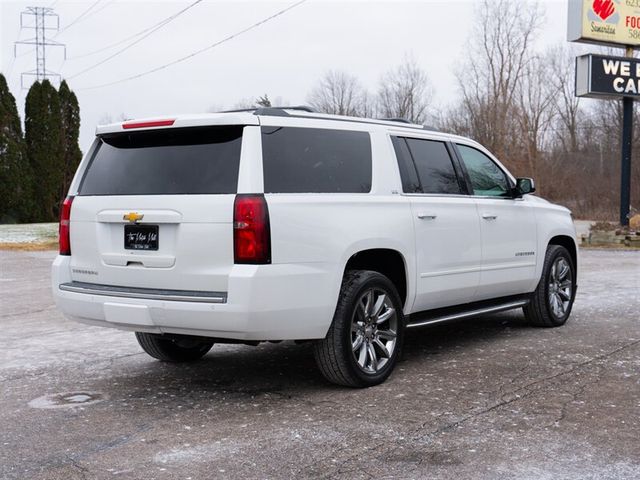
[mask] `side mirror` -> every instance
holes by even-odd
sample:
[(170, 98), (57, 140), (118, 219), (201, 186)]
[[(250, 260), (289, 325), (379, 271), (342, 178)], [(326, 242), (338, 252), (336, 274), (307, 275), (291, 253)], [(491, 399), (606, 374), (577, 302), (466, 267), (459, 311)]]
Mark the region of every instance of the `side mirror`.
[(518, 178), (517, 180), (516, 189), (515, 189), (518, 196), (520, 196), (536, 192), (535, 183), (532, 178)]

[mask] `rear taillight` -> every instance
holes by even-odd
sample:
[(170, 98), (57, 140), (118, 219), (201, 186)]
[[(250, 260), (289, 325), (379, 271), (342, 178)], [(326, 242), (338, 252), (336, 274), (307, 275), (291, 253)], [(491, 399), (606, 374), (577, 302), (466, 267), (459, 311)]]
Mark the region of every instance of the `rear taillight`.
[(69, 195), (63, 202), (61, 207), (59, 229), (59, 255), (71, 255), (70, 236), (70, 220), (71, 208), (74, 197)]
[(234, 210), (234, 263), (239, 264), (271, 264), (270, 228), (268, 207), (264, 195), (250, 194), (240, 194), (235, 197)]

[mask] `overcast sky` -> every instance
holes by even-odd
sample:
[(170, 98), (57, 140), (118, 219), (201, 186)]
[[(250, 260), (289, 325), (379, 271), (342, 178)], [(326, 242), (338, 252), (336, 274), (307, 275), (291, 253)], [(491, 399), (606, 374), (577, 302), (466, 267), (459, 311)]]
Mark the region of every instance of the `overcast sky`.
[[(136, 79), (101, 88), (92, 87), (115, 81), (161, 66), (240, 31), (291, 5), (297, 1), (238, 1), (204, 0), (143, 40), (100, 66), (81, 73), (140, 38), (94, 53), (152, 26), (192, 4), (194, 0), (148, 1), (144, 0), (24, 1), (0, 0), (0, 69), (6, 76), (22, 112), (26, 90), (20, 90), (20, 72), (35, 69), (35, 54), (29, 46), (19, 46), (17, 59), (13, 56), (14, 40), (33, 38), (33, 30), (20, 29), (20, 12), (28, 6), (52, 6), (60, 18), (61, 33), (50, 31), (49, 35), (67, 46), (66, 62), (61, 49), (48, 47), (47, 68), (64, 76), (79, 97), (82, 120), (80, 144), (84, 152), (90, 145), (96, 125), (110, 118), (117, 122), (123, 113), (127, 118), (183, 113), (199, 113), (222, 107), (230, 108), (243, 98), (251, 98), (267, 93), (271, 99), (279, 98), (290, 104), (302, 104), (319, 77), (328, 69), (344, 70), (358, 77), (365, 87), (374, 91), (381, 74), (398, 63), (409, 53), (428, 74), (436, 93), (435, 100), (442, 105), (455, 101), (458, 89), (454, 72), (461, 64), (473, 22), (475, 1), (465, 0), (431, 1), (338, 1), (310, 0), (254, 29), (186, 61)], [(564, 43), (566, 38), (567, 0), (542, 1), (545, 21), (538, 46)], [(25, 17), (25, 24), (32, 25), (32, 18)]]

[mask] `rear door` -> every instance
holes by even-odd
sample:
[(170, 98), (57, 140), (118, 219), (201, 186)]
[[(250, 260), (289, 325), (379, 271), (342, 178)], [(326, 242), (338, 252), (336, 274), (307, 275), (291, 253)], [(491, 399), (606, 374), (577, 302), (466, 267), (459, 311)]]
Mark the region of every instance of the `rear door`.
[(466, 184), (453, 161), (451, 147), (444, 141), (404, 137), (392, 137), (401, 173), (404, 194), (410, 197), (416, 244), (417, 290), (413, 311), (421, 311), (474, 301), (480, 278), (481, 258), (480, 227), (475, 201), (466, 194)]
[(71, 221), (71, 274), (74, 281), (130, 287), (206, 291), (227, 291), (227, 279), (233, 263), (232, 223), (234, 198), (237, 191), (244, 129), (256, 127), (230, 126), (176, 128), (105, 134), (100, 137), (81, 180), (73, 203)]
[(482, 270), (478, 292), (478, 300), (524, 293), (528, 290), (535, 275), (537, 252), (537, 234), (536, 221), (531, 206), (520, 198), (513, 198), (511, 194), (512, 182), (500, 166), (484, 152), (470, 145), (458, 144), (456, 147), (460, 155), (463, 165), (467, 172), (478, 208), (481, 225), (482, 250)]

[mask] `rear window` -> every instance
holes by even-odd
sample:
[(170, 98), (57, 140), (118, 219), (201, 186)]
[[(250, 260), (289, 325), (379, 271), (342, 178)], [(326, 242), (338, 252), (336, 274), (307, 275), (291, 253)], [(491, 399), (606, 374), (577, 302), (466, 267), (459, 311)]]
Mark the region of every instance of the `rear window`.
[(307, 128), (281, 127), (262, 127), (262, 138), (265, 193), (367, 193), (371, 191), (372, 175), (372, 164), (371, 143), (369, 133), (362, 132)]
[(232, 194), (237, 192), (238, 176), (243, 126), (169, 129), (103, 135), (99, 140), (100, 144), (90, 162), (79, 189), (79, 195), (150, 195), (173, 194)]

